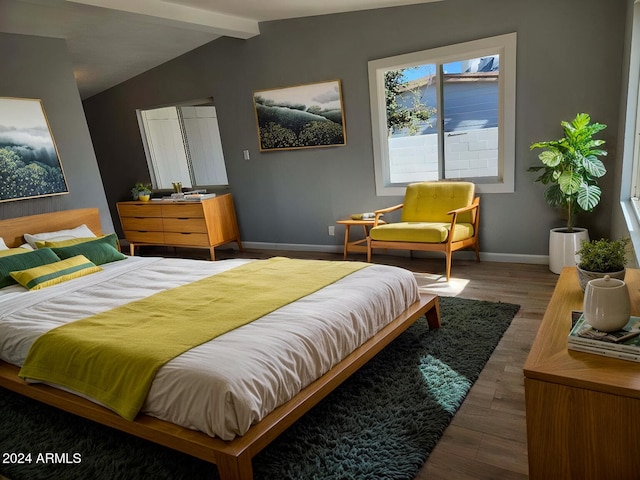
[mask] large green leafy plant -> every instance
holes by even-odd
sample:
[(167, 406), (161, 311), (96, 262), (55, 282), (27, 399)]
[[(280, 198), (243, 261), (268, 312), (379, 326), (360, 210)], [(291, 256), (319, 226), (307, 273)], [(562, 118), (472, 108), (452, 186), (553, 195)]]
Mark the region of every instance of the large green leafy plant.
[(592, 123), (589, 114), (579, 113), (571, 122), (561, 121), (564, 132), (564, 137), (558, 140), (538, 142), (532, 144), (530, 149), (541, 148), (545, 150), (538, 156), (544, 165), (529, 167), (528, 172), (543, 172), (534, 180), (548, 186), (544, 193), (545, 199), (550, 206), (562, 208), (566, 212), (567, 220), (567, 230), (572, 233), (576, 214), (583, 211), (590, 212), (599, 204), (601, 196), (601, 190), (597, 184), (597, 180), (606, 174), (606, 168), (598, 156), (606, 156), (607, 152), (599, 147), (605, 144), (604, 140), (594, 139), (593, 135), (605, 129), (606, 125), (598, 123)]

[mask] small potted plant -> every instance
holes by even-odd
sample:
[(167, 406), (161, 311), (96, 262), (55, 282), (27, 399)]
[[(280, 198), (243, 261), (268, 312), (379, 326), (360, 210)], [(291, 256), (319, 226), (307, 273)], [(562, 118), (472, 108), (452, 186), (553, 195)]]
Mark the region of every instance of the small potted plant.
[(603, 239), (587, 241), (583, 242), (581, 248), (575, 253), (579, 258), (577, 262), (578, 279), (584, 292), (588, 281), (597, 278), (601, 278), (607, 275), (613, 278), (624, 280), (625, 272), (625, 268), (627, 261), (627, 248), (630, 241), (629, 237), (618, 240)]
[(141, 182), (136, 182), (131, 191), (133, 200), (147, 201), (150, 199), (152, 191), (152, 187), (150, 184), (146, 184)]

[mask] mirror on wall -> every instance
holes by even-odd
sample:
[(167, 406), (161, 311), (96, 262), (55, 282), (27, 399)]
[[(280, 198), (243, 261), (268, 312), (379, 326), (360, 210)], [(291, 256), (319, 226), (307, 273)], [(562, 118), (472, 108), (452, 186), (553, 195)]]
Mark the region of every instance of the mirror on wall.
[(175, 105), (137, 111), (138, 118), (152, 183), (154, 189), (172, 189), (173, 183), (180, 182), (185, 188), (196, 188), (206, 186), (228, 186), (228, 182), (215, 105), (207, 104), (198, 105)]

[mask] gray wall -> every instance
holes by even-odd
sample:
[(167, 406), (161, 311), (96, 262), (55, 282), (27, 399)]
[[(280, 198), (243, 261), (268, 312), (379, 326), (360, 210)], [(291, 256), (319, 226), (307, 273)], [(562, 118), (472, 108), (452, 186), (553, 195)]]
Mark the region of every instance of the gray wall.
[[(533, 183), (534, 176), (525, 170), (537, 161), (537, 154), (528, 150), (533, 141), (560, 138), (560, 120), (570, 120), (579, 112), (589, 112), (593, 119), (608, 125), (602, 136), (607, 142), (609, 172), (616, 171), (619, 115), (628, 0), (448, 0), (429, 4), (262, 23), (260, 35), (247, 41), (222, 38), (83, 102), (110, 205), (115, 215), (115, 202), (127, 199), (130, 186), (136, 181), (149, 179), (134, 110), (213, 95), (217, 108), (230, 185), (235, 200), (243, 241), (254, 242), (324, 245), (340, 245), (342, 230), (337, 230), (335, 239), (327, 235), (327, 226), (350, 213), (368, 211), (401, 202), (401, 198), (375, 196), (367, 66), (370, 60), (512, 32), (518, 32), (517, 65), (516, 186), (514, 194), (487, 194), (482, 197), (481, 250), (486, 253), (536, 255), (548, 254), (548, 229), (564, 224), (542, 199), (543, 186)], [(258, 153), (252, 91), (341, 78), (346, 118), (347, 146), (342, 147)], [(580, 225), (590, 228), (593, 237), (609, 234), (611, 213), (618, 200), (613, 196), (614, 180), (612, 172), (601, 181), (605, 197), (595, 212), (579, 219)], [(244, 148), (252, 153), (249, 162), (242, 159)]]
[(66, 177), (69, 189), (69, 194), (41, 198), (20, 200), (0, 203), (0, 218), (10, 218), (33, 214), (69, 209), (95, 207), (100, 209), (102, 225), (105, 232), (114, 231), (98, 167), (66, 45), (65, 40), (0, 33), (0, 56), (2, 63), (0, 78), (0, 96), (8, 97), (41, 99), (48, 119)]

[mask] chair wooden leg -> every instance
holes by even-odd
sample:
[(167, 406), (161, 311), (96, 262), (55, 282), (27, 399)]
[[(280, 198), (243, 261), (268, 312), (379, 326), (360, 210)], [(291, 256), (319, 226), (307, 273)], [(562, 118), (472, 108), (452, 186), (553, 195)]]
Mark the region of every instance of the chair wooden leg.
[(371, 238), (369, 237), (367, 237), (367, 262), (371, 262), (372, 251), (371, 242)]
[(479, 242), (476, 241), (474, 245), (475, 249), (476, 257), (477, 261), (480, 262)]
[(446, 252), (446, 281), (448, 282), (450, 278), (451, 265), (452, 259), (452, 252)]

